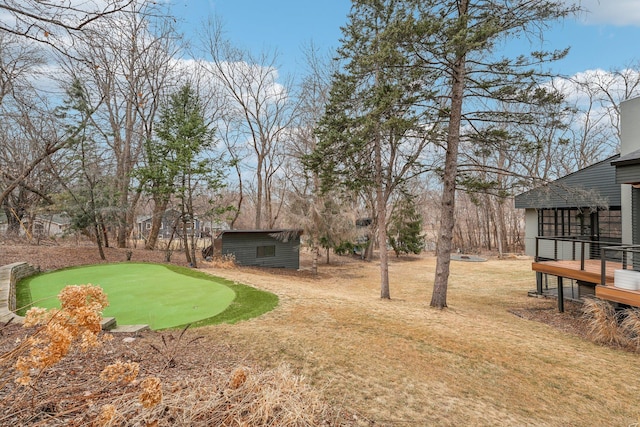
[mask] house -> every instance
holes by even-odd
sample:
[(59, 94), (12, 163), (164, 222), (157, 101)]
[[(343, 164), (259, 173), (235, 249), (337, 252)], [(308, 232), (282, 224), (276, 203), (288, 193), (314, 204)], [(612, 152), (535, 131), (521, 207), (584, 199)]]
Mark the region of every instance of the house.
[(214, 246), (220, 249), (220, 253), (224, 256), (233, 256), (237, 265), (295, 269), (299, 269), (300, 249), (300, 240), (303, 230), (297, 229), (280, 229), (276, 230), (226, 230), (221, 232), (216, 239)]
[[(175, 238), (182, 236), (182, 223), (180, 211), (174, 209), (170, 209), (164, 212), (158, 236), (158, 239), (169, 239), (173, 236)], [(208, 237), (228, 227), (226, 223), (204, 220), (196, 216), (193, 220), (187, 223), (187, 233), (195, 232), (197, 238)], [(136, 226), (138, 239), (146, 240), (150, 232), (153, 216), (140, 216), (136, 222)]]
[(33, 221), (32, 230), (34, 236), (47, 237), (59, 237), (69, 232), (71, 224), (71, 218), (66, 212), (61, 212), (63, 213), (36, 215)]
[(640, 307), (640, 257), (633, 253), (640, 254), (640, 119), (640, 97), (621, 103), (621, 153), (561, 178), (551, 183), (516, 196), (515, 207), (525, 209), (525, 241), (526, 253), (535, 257), (532, 268), (536, 273), (536, 294), (555, 294), (558, 299), (558, 309), (562, 311), (565, 297), (579, 299), (586, 295), (593, 295), (615, 303)]
[[(616, 168), (610, 163), (621, 156), (616, 155), (568, 175), (548, 184), (515, 196), (515, 208), (525, 209), (525, 254), (532, 256), (536, 256), (536, 237), (575, 237), (579, 236), (596, 241), (601, 240), (610, 243), (621, 243), (621, 186), (616, 183), (615, 174)], [(572, 245), (561, 243), (561, 249), (570, 249)], [(594, 252), (596, 257), (600, 252)]]

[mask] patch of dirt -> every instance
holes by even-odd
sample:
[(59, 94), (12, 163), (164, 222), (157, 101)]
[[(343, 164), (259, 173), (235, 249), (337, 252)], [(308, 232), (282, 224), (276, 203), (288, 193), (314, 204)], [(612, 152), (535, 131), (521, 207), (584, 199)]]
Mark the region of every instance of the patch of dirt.
[(525, 319), (535, 321), (546, 324), (566, 333), (578, 336), (584, 339), (588, 339), (588, 325), (582, 315), (582, 304), (570, 301), (565, 301), (565, 312), (561, 313), (558, 311), (556, 299), (548, 299), (549, 304), (545, 304), (538, 306), (509, 310), (512, 314)]
[[(108, 247), (104, 249), (106, 260), (101, 260), (96, 246), (88, 244), (72, 245), (34, 245), (14, 244), (5, 242), (0, 244), (0, 266), (16, 262), (27, 262), (43, 271), (55, 270), (66, 267), (90, 264), (127, 261), (130, 252), (130, 260), (134, 262), (151, 262), (164, 263), (166, 259), (166, 252), (161, 250), (128, 249)], [(171, 255), (171, 264), (187, 266), (184, 254), (176, 252)]]

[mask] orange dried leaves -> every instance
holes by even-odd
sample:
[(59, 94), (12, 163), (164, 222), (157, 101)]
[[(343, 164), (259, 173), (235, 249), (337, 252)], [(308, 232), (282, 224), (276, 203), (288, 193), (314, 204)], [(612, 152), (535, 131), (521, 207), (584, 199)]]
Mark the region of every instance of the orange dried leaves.
[(100, 378), (102, 381), (118, 383), (131, 383), (136, 379), (139, 372), (139, 364), (135, 362), (126, 362), (118, 361), (105, 367), (101, 373)]
[(161, 381), (156, 377), (146, 377), (140, 384), (142, 392), (139, 396), (139, 400), (143, 407), (147, 408), (151, 408), (159, 404), (162, 400), (162, 392)]
[(19, 384), (26, 385), (32, 383), (32, 375), (34, 371), (41, 371), (57, 363), (69, 352), (74, 341), (80, 340), (80, 346), (83, 350), (100, 345), (97, 337), (101, 329), (102, 310), (108, 305), (107, 296), (100, 287), (88, 284), (68, 286), (63, 289), (58, 296), (61, 303), (61, 309), (46, 310), (41, 308), (32, 308), (26, 314), (24, 326), (28, 327), (41, 326), (41, 328), (25, 341), (24, 345), (28, 348), (28, 355), (19, 357), (15, 366), (21, 376), (16, 380)]

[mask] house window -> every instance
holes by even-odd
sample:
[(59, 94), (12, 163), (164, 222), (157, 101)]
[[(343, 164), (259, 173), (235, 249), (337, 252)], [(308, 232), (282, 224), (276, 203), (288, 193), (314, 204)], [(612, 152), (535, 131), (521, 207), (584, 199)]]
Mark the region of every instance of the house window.
[[(579, 209), (564, 209), (543, 209), (538, 211), (539, 228), (538, 235), (543, 236), (577, 236), (589, 234), (585, 228), (585, 216)], [(587, 222), (589, 218), (587, 214)]]
[(272, 245), (268, 246), (258, 246), (257, 249), (256, 257), (259, 258), (271, 257), (275, 257), (275, 245)]
[(588, 208), (579, 209), (573, 208), (542, 209), (538, 211), (538, 235), (548, 237), (556, 236), (560, 237), (565, 236), (584, 236), (597, 239), (615, 240), (621, 238), (621, 231), (622, 223), (620, 210), (617, 206), (607, 210), (600, 210), (593, 212)]
[(152, 223), (148, 222), (145, 224), (145, 228), (148, 230), (150, 230), (151, 226), (151, 224)]
[(617, 209), (610, 209), (605, 211), (599, 211), (599, 234), (601, 238), (608, 239), (622, 239), (622, 225), (621, 210)]

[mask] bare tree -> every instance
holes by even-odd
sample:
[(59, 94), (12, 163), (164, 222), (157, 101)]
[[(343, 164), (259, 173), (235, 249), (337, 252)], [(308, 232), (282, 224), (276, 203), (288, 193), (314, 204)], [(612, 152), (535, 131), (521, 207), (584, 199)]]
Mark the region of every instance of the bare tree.
[(47, 171), (46, 159), (69, 146), (73, 134), (60, 126), (54, 110), (45, 97), (41, 96), (34, 83), (42, 77), (38, 70), (45, 63), (41, 50), (16, 36), (0, 32), (0, 140), (3, 148), (0, 152), (0, 204), (6, 212), (9, 223), (8, 233), (16, 235), (25, 215), (34, 215), (35, 209), (41, 201), (52, 203), (48, 195), (52, 184), (51, 178)]
[(164, 91), (170, 88), (173, 63), (172, 58), (176, 48), (173, 44), (174, 34), (167, 20), (153, 20), (160, 25), (154, 28), (148, 18), (156, 10), (138, 2), (131, 4), (132, 13), (103, 19), (84, 29), (86, 35), (81, 44), (77, 44), (74, 55), (83, 61), (65, 60), (63, 66), (67, 74), (83, 83), (89, 96), (103, 100), (100, 107), (92, 117), (94, 126), (101, 132), (102, 143), (110, 148), (116, 167), (114, 194), (118, 199), (117, 228), (117, 247), (125, 247), (133, 225), (135, 209), (141, 193), (140, 188), (132, 192), (132, 173), (137, 162), (141, 161), (144, 142), (152, 136), (154, 118)]
[(4, 15), (0, 22), (0, 32), (13, 34), (31, 40), (46, 44), (60, 53), (65, 55), (74, 56), (70, 49), (78, 38), (84, 37), (83, 30), (91, 24), (103, 18), (125, 12), (135, 0), (95, 0), (54, 2), (38, 0), (1, 0), (0, 5), (0, 11), (4, 11)]
[(293, 123), (296, 109), (291, 97), (292, 80), (280, 82), (276, 66), (277, 52), (255, 56), (248, 52), (235, 48), (224, 38), (219, 23), (211, 21), (204, 31), (203, 48), (212, 62), (202, 64), (210, 74), (224, 89), (228, 100), (229, 116), (240, 139), (246, 139), (250, 156), (245, 159), (245, 167), (255, 169), (255, 228), (259, 229), (265, 226), (271, 227), (275, 225), (279, 214), (280, 200), (274, 200), (275, 183), (283, 161), (284, 153), (282, 149), (288, 136), (287, 129)]
[(308, 73), (301, 83), (298, 95), (300, 100), (299, 113), (287, 147), (288, 155), (283, 167), (285, 181), (280, 186), (288, 190), (286, 195), (287, 219), (304, 229), (306, 245), (311, 249), (313, 256), (312, 270), (316, 275), (320, 250), (324, 248), (326, 252), (326, 262), (329, 263), (330, 250), (341, 242), (355, 238), (355, 215), (348, 202), (336, 191), (322, 192), (320, 178), (318, 173), (305, 167), (303, 159), (316, 149), (318, 142), (315, 130), (328, 101), (331, 84), (331, 77), (336, 65), (328, 58), (320, 56), (316, 48), (312, 45), (306, 49)]

